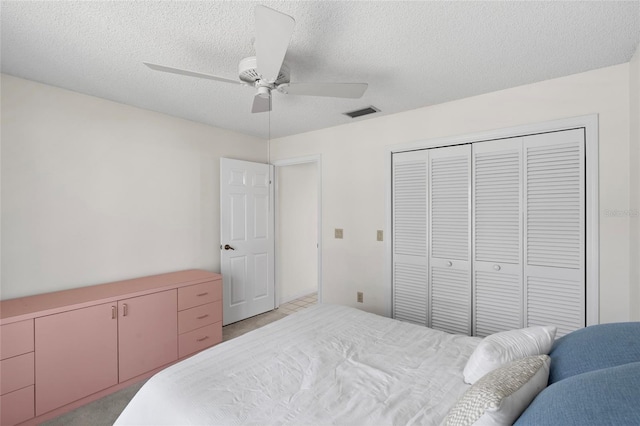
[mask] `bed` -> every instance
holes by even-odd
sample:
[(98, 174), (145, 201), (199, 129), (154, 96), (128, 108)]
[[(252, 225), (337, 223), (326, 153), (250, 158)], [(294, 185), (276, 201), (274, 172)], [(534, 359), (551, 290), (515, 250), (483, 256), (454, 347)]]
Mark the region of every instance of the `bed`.
[[(515, 354), (515, 359), (501, 359), (502, 367), (491, 366), (485, 371), (476, 370), (475, 385), (465, 383), (473, 359), (491, 352), (499, 344), (507, 343), (507, 352), (520, 350), (523, 345), (509, 343), (513, 337), (494, 339), (454, 335), (368, 313), (344, 306), (320, 304), (209, 349), (164, 370), (153, 377), (145, 384), (116, 421), (116, 425), (260, 425), (281, 424), (304, 425), (329, 424), (362, 425), (449, 425), (481, 424), (487, 412), (507, 405), (501, 398), (518, 400), (519, 410), (507, 413), (510, 417), (497, 417), (500, 422), (512, 423), (547, 384), (550, 358), (546, 355)], [(500, 383), (505, 377), (520, 376), (513, 373), (514, 365), (528, 360), (531, 373), (525, 381), (507, 393)], [(486, 396), (488, 387), (494, 386), (497, 381), (502, 388), (499, 406), (477, 401), (477, 395)], [(535, 342), (535, 351), (548, 353), (554, 338), (545, 334), (545, 343)], [(521, 425), (545, 423), (534, 411), (535, 423), (527, 421), (524, 414), (519, 421)], [(527, 386), (536, 387), (523, 398), (522, 394)], [(495, 424), (495, 418), (491, 418), (486, 424)], [(637, 357), (640, 362), (640, 343)], [(573, 364), (565, 358), (565, 365)], [(536, 362), (535, 371), (530, 368)]]

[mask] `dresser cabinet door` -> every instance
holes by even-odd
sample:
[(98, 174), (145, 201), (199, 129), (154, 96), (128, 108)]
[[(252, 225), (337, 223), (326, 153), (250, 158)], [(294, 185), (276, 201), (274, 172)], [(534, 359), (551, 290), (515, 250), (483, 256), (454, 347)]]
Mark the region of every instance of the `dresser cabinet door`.
[(35, 339), (36, 415), (40, 415), (116, 384), (118, 380), (117, 337), (117, 318), (115, 314), (116, 303), (109, 303), (38, 318), (35, 321)]
[(177, 360), (178, 355), (177, 330), (177, 290), (170, 290), (118, 301), (118, 310), (120, 314), (118, 324), (119, 352), (119, 378), (120, 382), (130, 379), (151, 370)]

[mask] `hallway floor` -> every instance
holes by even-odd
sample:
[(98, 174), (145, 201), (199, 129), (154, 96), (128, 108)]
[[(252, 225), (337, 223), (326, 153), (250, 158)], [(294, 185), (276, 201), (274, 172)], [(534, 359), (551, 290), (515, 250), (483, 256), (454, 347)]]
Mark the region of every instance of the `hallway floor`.
[(286, 315), (293, 313), (306, 308), (312, 305), (317, 303), (317, 293), (313, 293), (306, 296), (301, 297), (281, 305), (278, 310)]
[(317, 293), (313, 293), (280, 305), (278, 309), (272, 310), (223, 327), (223, 341), (231, 339), (285, 317), (286, 316), (299, 311), (317, 303)]

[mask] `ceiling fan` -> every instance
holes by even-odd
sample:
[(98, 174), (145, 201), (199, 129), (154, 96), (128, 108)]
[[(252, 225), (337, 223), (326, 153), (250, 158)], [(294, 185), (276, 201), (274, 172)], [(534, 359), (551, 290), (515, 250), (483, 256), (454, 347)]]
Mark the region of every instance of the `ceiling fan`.
[(289, 68), (283, 63), (296, 21), (290, 16), (260, 5), (255, 7), (255, 44), (256, 56), (248, 57), (241, 60), (239, 64), (239, 81), (217, 76), (144, 62), (149, 68), (159, 71), (247, 86), (253, 86), (258, 90), (254, 97), (251, 113), (257, 113), (271, 111), (271, 92), (275, 90), (283, 94), (348, 98), (360, 98), (368, 88), (368, 83), (291, 83)]

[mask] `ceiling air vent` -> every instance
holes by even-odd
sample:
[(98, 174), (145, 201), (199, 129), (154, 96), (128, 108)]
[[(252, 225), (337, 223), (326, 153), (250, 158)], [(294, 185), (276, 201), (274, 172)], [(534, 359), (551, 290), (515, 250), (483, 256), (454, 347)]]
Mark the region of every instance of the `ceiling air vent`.
[(346, 115), (352, 118), (355, 118), (370, 114), (372, 114), (381, 111), (375, 107), (371, 106), (362, 109), (344, 113), (344, 115)]

